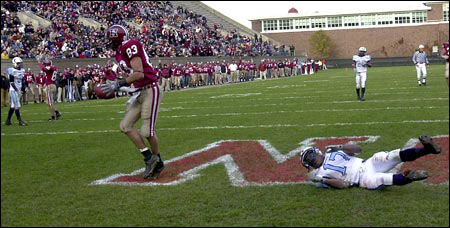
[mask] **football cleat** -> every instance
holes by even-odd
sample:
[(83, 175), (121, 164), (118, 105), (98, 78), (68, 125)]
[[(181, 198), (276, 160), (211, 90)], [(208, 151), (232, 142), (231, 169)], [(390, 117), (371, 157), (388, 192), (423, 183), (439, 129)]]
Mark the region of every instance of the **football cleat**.
[(57, 120), (61, 117), (61, 113), (57, 111), (56, 112), (56, 120)]
[(27, 123), (23, 121), (19, 121), (19, 125), (22, 126), (28, 126), (28, 124)]
[(161, 159), (156, 165), (156, 166), (153, 172), (151, 173), (150, 178), (151, 179), (153, 180), (158, 178), (163, 170), (164, 170), (165, 166), (163, 161)]
[(365, 101), (365, 97), (363, 95), (360, 100), (363, 101)]
[(419, 181), (427, 179), (428, 177), (429, 176), (427, 171), (421, 170), (408, 170), (403, 173), (406, 178), (412, 181)]
[(429, 151), (433, 154), (439, 154), (441, 153), (441, 149), (439, 145), (434, 142), (431, 137), (424, 135), (423, 135), (419, 137), (419, 139), (422, 144), (427, 151)]
[(6, 120), (5, 123), (6, 126), (10, 126), (11, 124), (11, 120)]
[(50, 122), (57, 120), (55, 118), (55, 116), (51, 116), (51, 118), (47, 120)]
[(144, 173), (144, 179), (146, 179), (150, 178), (152, 174), (155, 169), (156, 166), (160, 160), (158, 156), (152, 155), (150, 159), (146, 161), (144, 159), (146, 166)]

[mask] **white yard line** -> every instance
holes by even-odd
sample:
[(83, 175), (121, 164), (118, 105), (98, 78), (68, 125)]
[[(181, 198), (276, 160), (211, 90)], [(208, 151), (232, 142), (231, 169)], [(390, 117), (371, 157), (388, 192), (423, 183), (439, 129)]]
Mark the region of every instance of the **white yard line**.
[[(163, 131), (170, 131), (193, 130), (205, 130), (228, 129), (237, 129), (260, 128), (294, 128), (317, 127), (342, 126), (363, 125), (374, 125), (397, 124), (425, 123), (447, 123), (449, 122), (448, 118), (443, 120), (412, 120), (396, 121), (374, 122), (364, 122), (334, 123), (319, 123), (303, 125), (280, 124), (270, 125), (264, 125), (242, 126), (205, 126), (189, 128), (160, 128), (156, 130)], [(120, 131), (118, 130), (100, 130), (96, 131), (76, 131), (54, 132), (45, 132), (13, 133), (9, 134), (3, 133), (0, 135), (5, 136), (10, 136), (33, 135), (50, 135), (73, 134), (83, 134), (106, 133), (115, 133)]]
[[(285, 111), (283, 110), (267, 112), (239, 112), (221, 113), (203, 114), (181, 115), (167, 115), (169, 116), (161, 115), (158, 117), (162, 118), (184, 118), (201, 117), (224, 116), (256, 115), (272, 114), (289, 113), (299, 113), (322, 112), (358, 112), (379, 111), (402, 110), (407, 110), (430, 109), (449, 109), (449, 106), (439, 106), (413, 107), (407, 106), (409, 107), (395, 107), (373, 108), (349, 109), (317, 109), (295, 110), (289, 110)], [(67, 119), (65, 118), (60, 121), (97, 121), (114, 120), (118, 120), (122, 118), (85, 118)], [(89, 114), (98, 113), (99, 111), (95, 111), (91, 112), (65, 112), (62, 114)], [(125, 111), (120, 111), (116, 112), (112, 111), (100, 111), (101, 113), (112, 113), (123, 114)], [(48, 113), (28, 113), (25, 115), (48, 115)], [(27, 121), (30, 122), (47, 122), (42, 120), (37, 120), (35, 121)], [(160, 110), (164, 112), (168, 110)]]

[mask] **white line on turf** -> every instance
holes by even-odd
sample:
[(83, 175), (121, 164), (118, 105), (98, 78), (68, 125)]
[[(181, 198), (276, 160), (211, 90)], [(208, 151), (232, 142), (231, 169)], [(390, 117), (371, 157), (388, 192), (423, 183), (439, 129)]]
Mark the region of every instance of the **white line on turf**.
[[(429, 106), (425, 107), (395, 107), (373, 108), (349, 109), (317, 109), (295, 110), (291, 110), (285, 111), (283, 110), (267, 112), (246, 112), (218, 113), (204, 114), (182, 115), (169, 115), (171, 116), (160, 115), (160, 118), (181, 118), (200, 117), (223, 116), (228, 116), (251, 115), (275, 114), (284, 113), (298, 113), (321, 112), (359, 112), (381, 111), (388, 110), (386, 111), (397, 110), (406, 110), (429, 109), (449, 109), (449, 106)], [(77, 118), (75, 119), (63, 119), (60, 121), (96, 121), (113, 120), (117, 120), (121, 118), (105, 118), (101, 119), (95, 118)], [(64, 114), (68, 113), (75, 114), (90, 114), (97, 113), (97, 111), (93, 112), (65, 112)], [(47, 113), (30, 113), (29, 115), (47, 115)], [(123, 114), (125, 111), (120, 111), (116, 114)], [(35, 121), (27, 121), (30, 122), (47, 122), (46, 121)], [(110, 114), (114, 112), (109, 111)]]
[[(364, 122), (356, 123), (358, 122), (348, 123), (321, 123), (302, 125), (281, 124), (269, 125), (238, 126), (205, 126), (189, 128), (160, 128), (157, 130), (164, 131), (169, 131), (192, 130), (204, 130), (227, 129), (237, 129), (260, 128), (294, 128), (317, 127), (342, 126), (363, 125), (373, 125), (396, 124), (424, 123), (447, 123), (450, 121), (447, 119), (443, 120), (411, 120), (397, 121), (375, 122)], [(50, 135), (73, 134), (82, 134), (105, 133), (115, 133), (120, 131), (118, 130), (100, 130), (98, 131), (82, 131), (84, 132), (77, 131), (55, 132), (39, 132), (17, 133), (13, 133), (9, 134), (3, 133), (0, 135), (5, 136), (10, 136), (33, 135)]]

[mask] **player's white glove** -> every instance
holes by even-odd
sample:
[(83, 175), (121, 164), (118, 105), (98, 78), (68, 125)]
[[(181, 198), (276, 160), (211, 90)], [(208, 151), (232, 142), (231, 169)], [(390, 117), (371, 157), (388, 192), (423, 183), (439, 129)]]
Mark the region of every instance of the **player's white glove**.
[(100, 87), (103, 93), (104, 93), (108, 96), (111, 95), (116, 92), (120, 90), (121, 87), (125, 86), (129, 86), (129, 84), (125, 81), (127, 80), (118, 80), (120, 81), (112, 82), (111, 82), (107, 84), (102, 84)]
[(103, 83), (100, 87), (103, 93), (104, 93), (108, 96), (114, 93), (120, 89), (120, 87), (118, 83), (119, 82), (109, 82), (111, 83), (104, 84)]

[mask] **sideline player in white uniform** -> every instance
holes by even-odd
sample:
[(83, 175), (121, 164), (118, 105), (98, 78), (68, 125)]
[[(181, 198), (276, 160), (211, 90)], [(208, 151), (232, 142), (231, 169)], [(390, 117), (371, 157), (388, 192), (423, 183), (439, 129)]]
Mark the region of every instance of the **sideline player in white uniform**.
[(367, 55), (367, 50), (365, 47), (361, 47), (360, 46), (358, 55), (354, 55), (353, 58), (353, 63), (352, 65), (354, 70), (356, 74), (356, 90), (357, 96), (359, 101), (365, 101), (365, 96), (366, 86), (368, 67), (372, 67), (371, 59), (371, 55)]
[(442, 150), (429, 136), (420, 136), (418, 140), (423, 144), (423, 148), (412, 148), (404, 150), (399, 149), (388, 152), (380, 152), (375, 154), (370, 158), (365, 160), (353, 156), (361, 152), (361, 148), (356, 145), (348, 145), (332, 146), (327, 148), (327, 152), (324, 156), (321, 151), (313, 147), (309, 147), (303, 150), (300, 155), (301, 162), (303, 166), (311, 171), (308, 176), (311, 181), (319, 183), (317, 186), (326, 188), (333, 187), (342, 189), (354, 186), (357, 186), (371, 190), (375, 190), (382, 189), (386, 186), (396, 185), (400, 186), (428, 178), (428, 172), (419, 170), (410, 170), (397, 174), (388, 172), (402, 162), (410, 162), (429, 154), (439, 154)]
[(21, 99), (22, 81), (24, 77), (25, 70), (23, 67), (23, 60), (19, 57), (15, 57), (12, 61), (14, 68), (8, 68), (8, 73), (10, 82), (10, 86), (9, 93), (11, 100), (11, 104), (7, 119), (5, 123), (7, 126), (11, 125), (11, 118), (14, 112), (15, 112), (18, 121), (20, 126), (27, 126), (27, 124), (21, 119), (20, 110), (21, 105), (20, 102)]
[(425, 87), (426, 85), (427, 71), (427, 67), (429, 64), (428, 56), (427, 55), (425, 51), (424, 53), (424, 45), (419, 45), (419, 51), (416, 51), (414, 55), (413, 56), (412, 60), (414, 63), (416, 67), (417, 74), (417, 78), (419, 86), (422, 86), (422, 83)]

